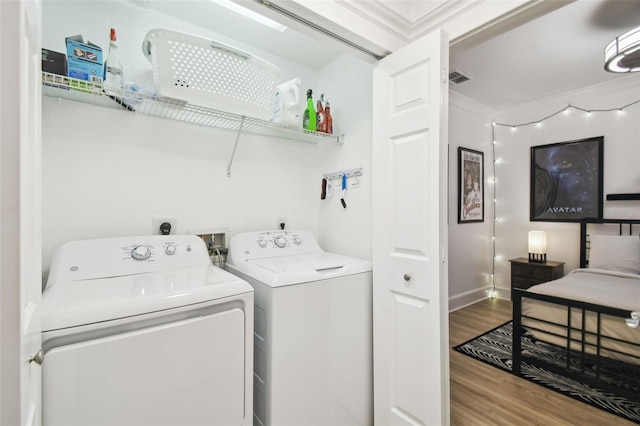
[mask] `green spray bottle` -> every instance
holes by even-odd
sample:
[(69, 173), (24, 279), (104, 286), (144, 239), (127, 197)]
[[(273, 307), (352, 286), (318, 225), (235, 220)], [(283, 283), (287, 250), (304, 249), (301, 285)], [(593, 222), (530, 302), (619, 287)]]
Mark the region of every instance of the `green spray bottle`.
[(317, 122), (316, 119), (316, 112), (314, 108), (312, 96), (312, 90), (308, 88), (307, 93), (307, 106), (304, 112), (303, 117), (303, 129), (312, 131), (316, 131)]

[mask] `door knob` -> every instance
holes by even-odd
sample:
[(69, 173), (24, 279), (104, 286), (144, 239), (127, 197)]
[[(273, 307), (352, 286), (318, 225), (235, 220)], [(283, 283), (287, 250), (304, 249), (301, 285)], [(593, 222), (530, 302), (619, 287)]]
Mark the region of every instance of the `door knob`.
[(34, 362), (39, 365), (42, 365), (43, 359), (43, 351), (41, 350), (39, 350), (35, 355), (29, 358), (29, 363)]
[(411, 277), (409, 274), (404, 274), (404, 277), (403, 277), (405, 281), (410, 281)]

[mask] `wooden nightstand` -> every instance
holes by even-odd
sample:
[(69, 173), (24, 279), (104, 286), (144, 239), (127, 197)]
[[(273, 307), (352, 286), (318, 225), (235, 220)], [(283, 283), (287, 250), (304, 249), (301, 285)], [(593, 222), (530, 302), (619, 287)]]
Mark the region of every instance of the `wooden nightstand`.
[(546, 263), (539, 263), (529, 262), (527, 258), (510, 259), (511, 267), (511, 289), (516, 288), (527, 289), (532, 286), (553, 280), (564, 276), (564, 262), (547, 261)]

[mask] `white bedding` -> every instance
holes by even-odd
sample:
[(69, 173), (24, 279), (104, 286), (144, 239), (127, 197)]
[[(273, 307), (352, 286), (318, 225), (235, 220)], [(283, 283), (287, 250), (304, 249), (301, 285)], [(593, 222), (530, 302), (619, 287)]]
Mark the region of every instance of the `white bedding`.
[(640, 309), (640, 275), (636, 274), (589, 268), (590, 269), (576, 269), (560, 279), (537, 285), (529, 289), (530, 292), (555, 296), (634, 311)]
[[(564, 277), (553, 281), (537, 285), (528, 289), (529, 292), (559, 297), (628, 310), (640, 310), (640, 275), (599, 269), (576, 269)], [(603, 337), (602, 345), (607, 348), (640, 355), (638, 349), (626, 344), (622, 344), (611, 339), (615, 338), (640, 344), (640, 328), (634, 329), (627, 326), (623, 318), (612, 317), (603, 315), (601, 329)], [(522, 314), (528, 316), (567, 325), (567, 307), (522, 297)], [(525, 327), (536, 327), (546, 331), (566, 335), (566, 331), (561, 327), (551, 325), (523, 318), (522, 322)], [(563, 340), (547, 333), (533, 332), (536, 337), (562, 346), (566, 344)], [(588, 313), (586, 317), (586, 329), (595, 333), (597, 321), (595, 313)], [(640, 364), (640, 360), (622, 356), (605, 349), (601, 355)], [(582, 319), (579, 309), (573, 309), (571, 319), (572, 327), (580, 327)], [(581, 341), (581, 334), (575, 330), (571, 337)], [(586, 340), (593, 344), (597, 343), (594, 336)], [(580, 350), (579, 344), (573, 343), (572, 348)]]
[(636, 274), (640, 274), (640, 238), (636, 235), (630, 235), (626, 236), (618, 235), (610, 235), (590, 234), (589, 268), (602, 269)]

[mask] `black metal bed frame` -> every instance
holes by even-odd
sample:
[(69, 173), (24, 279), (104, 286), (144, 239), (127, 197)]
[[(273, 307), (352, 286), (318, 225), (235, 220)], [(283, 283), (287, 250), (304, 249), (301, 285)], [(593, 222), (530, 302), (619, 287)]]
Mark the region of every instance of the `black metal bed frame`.
[[(640, 360), (640, 345), (632, 342), (625, 342), (602, 334), (602, 316), (618, 317), (624, 325), (625, 318), (630, 318), (631, 311), (569, 299), (533, 293), (526, 290), (514, 288), (512, 293), (513, 315), (513, 332), (512, 373), (519, 376), (523, 375), (521, 365), (524, 359), (529, 364), (542, 366), (551, 371), (557, 371), (562, 374), (593, 385), (627, 398), (637, 399), (637, 394), (610, 387), (604, 381), (600, 381), (600, 374), (602, 363), (608, 359), (600, 353), (604, 350)], [(522, 353), (522, 338), (524, 330), (522, 326), (522, 318), (531, 319), (563, 328), (566, 333), (562, 335), (546, 331), (544, 333), (565, 339), (564, 351), (566, 358), (565, 366), (559, 372), (557, 367), (528, 356)], [(551, 303), (567, 308), (567, 325), (548, 321), (544, 319), (525, 316), (521, 312), (523, 298), (533, 299)], [(580, 268), (587, 267), (588, 261), (587, 252), (589, 248), (587, 229), (587, 224), (619, 224), (619, 235), (623, 235), (623, 225), (628, 225), (630, 236), (633, 231), (633, 225), (640, 225), (640, 220), (630, 219), (586, 219), (581, 222), (580, 245)], [(616, 340), (631, 346), (633, 353), (622, 352), (606, 347), (602, 340)], [(587, 330), (586, 319), (588, 312), (596, 316), (596, 332)], [(595, 372), (591, 371), (586, 375), (585, 369), (587, 357), (592, 360), (595, 356)], [(581, 320), (579, 324), (572, 324), (572, 314), (576, 312), (580, 312)], [(580, 350), (572, 349), (572, 344), (580, 346)], [(535, 332), (536, 327), (528, 327)], [(575, 364), (581, 366), (576, 369)], [(575, 337), (576, 332), (580, 338)], [(587, 340), (596, 341), (592, 343)]]

